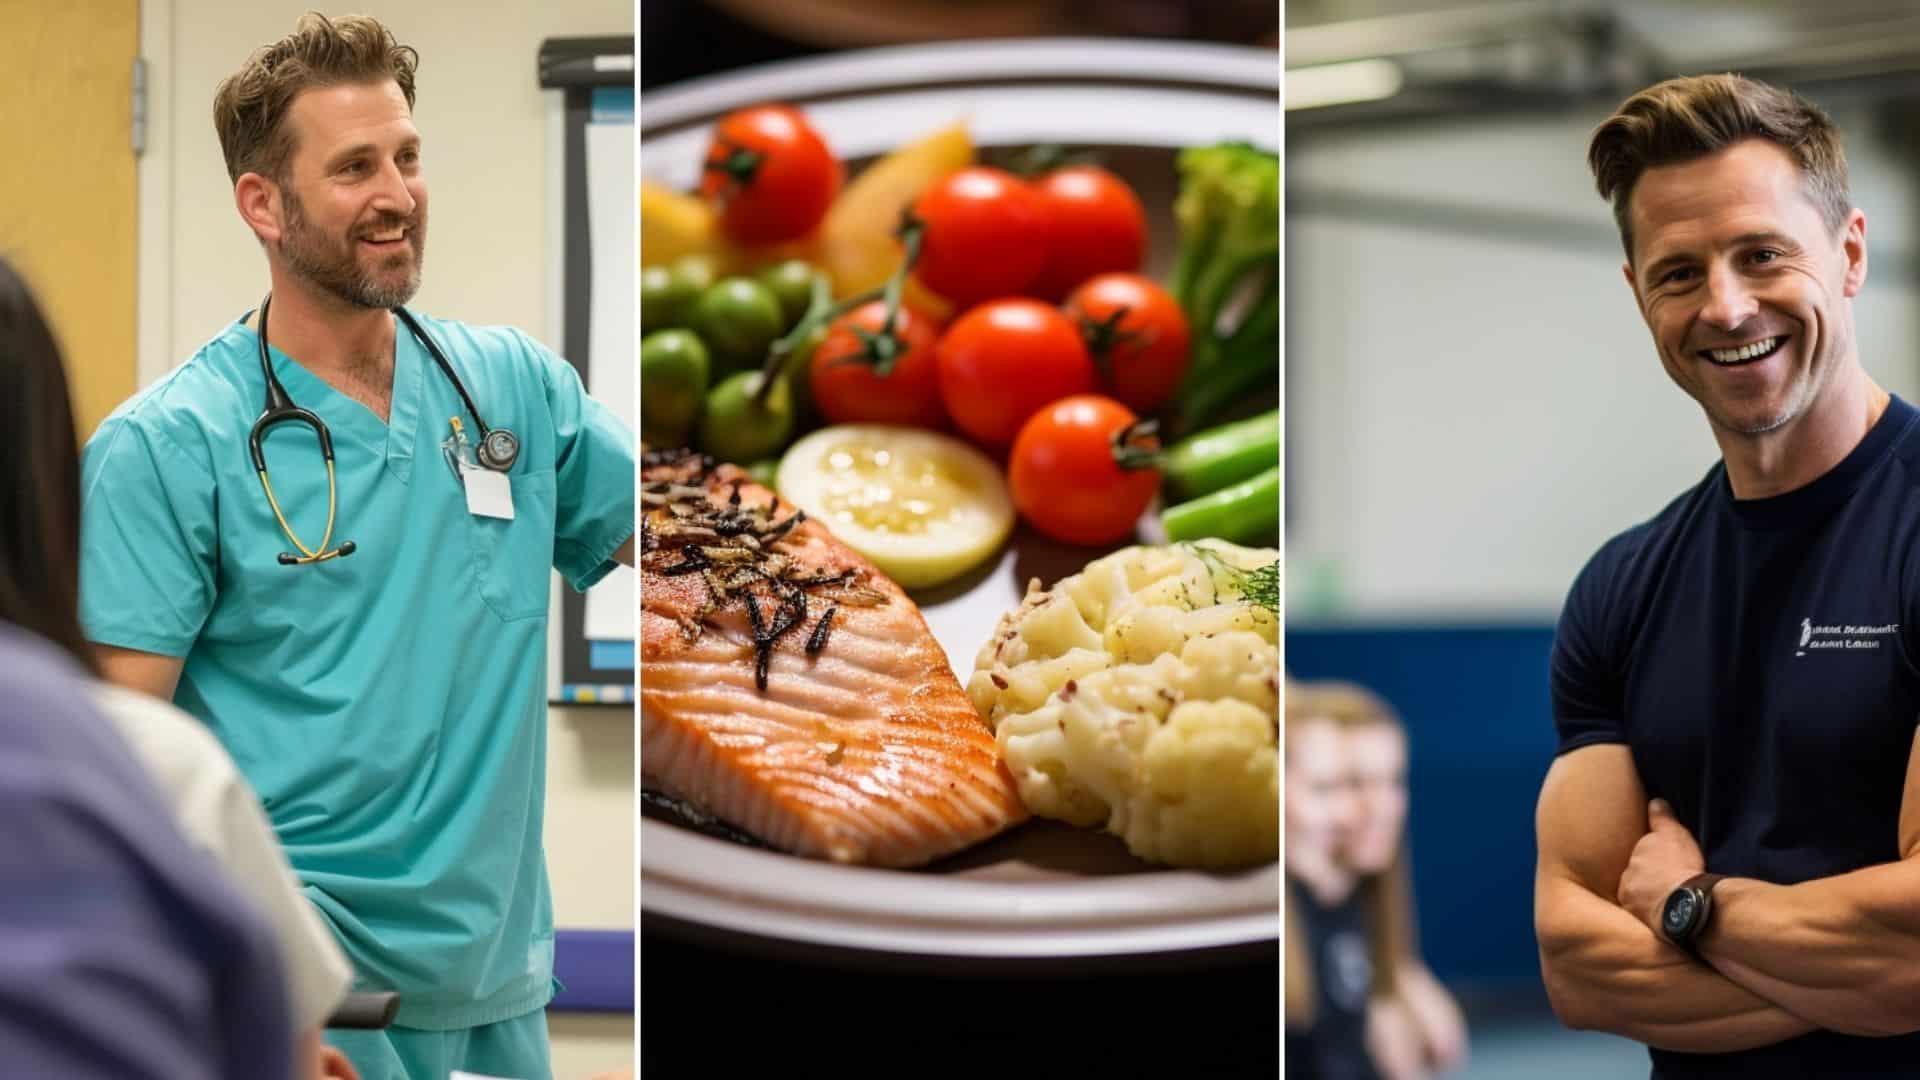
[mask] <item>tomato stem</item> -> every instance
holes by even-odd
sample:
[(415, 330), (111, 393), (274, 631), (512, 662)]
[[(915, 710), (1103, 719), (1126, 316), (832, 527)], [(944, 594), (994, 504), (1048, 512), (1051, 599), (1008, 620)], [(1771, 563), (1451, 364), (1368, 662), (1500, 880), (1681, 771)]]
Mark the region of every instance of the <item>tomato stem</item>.
[[(878, 291), (885, 304), (884, 313), (878, 331), (868, 331), (861, 327), (849, 327), (861, 343), (860, 351), (833, 363), (859, 363), (870, 367), (878, 378), (886, 378), (909, 349), (898, 328), (905, 280), (918, 259), (926, 226), (909, 208), (903, 214), (896, 234), (905, 248), (902, 262)], [(862, 295), (862, 302), (872, 299), (871, 293)]]
[(1157, 469), (1163, 458), (1157, 439), (1158, 421), (1150, 418), (1137, 420), (1115, 432), (1110, 441), (1110, 449), (1114, 461), (1122, 470), (1133, 471)]
[(1089, 355), (1105, 382), (1111, 385), (1113, 381), (1112, 354), (1122, 345), (1145, 345), (1151, 342), (1155, 335), (1146, 331), (1122, 329), (1121, 324), (1131, 311), (1130, 305), (1121, 305), (1104, 319), (1096, 319), (1083, 312), (1078, 315), (1080, 332), (1088, 350)]
[(803, 345), (807, 339), (818, 327), (863, 304), (883, 296), (881, 289), (869, 289), (837, 303), (831, 300), (831, 288), (824, 273), (816, 273), (807, 309), (793, 329), (770, 345), (761, 370), (761, 380), (754, 394), (756, 404), (764, 404), (775, 379), (792, 353)]
[(1015, 175), (1028, 180), (1071, 166), (1099, 164), (1099, 157), (1088, 150), (1069, 150), (1062, 144), (1047, 143), (1030, 146), (1014, 154), (1008, 161), (1007, 170)]
[(765, 158), (765, 154), (716, 137), (715, 145), (727, 151), (723, 156), (708, 160), (704, 165), (704, 171), (724, 173), (737, 187), (744, 188), (751, 184)]

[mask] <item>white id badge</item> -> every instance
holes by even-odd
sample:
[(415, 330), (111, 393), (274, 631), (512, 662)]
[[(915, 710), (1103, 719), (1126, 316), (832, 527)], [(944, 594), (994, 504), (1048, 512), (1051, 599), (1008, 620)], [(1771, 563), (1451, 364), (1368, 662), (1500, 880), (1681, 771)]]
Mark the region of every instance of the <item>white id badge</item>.
[(510, 480), (507, 474), (490, 469), (468, 465), (462, 461), (460, 469), (469, 510), (474, 515), (510, 520), (515, 516), (512, 500)]

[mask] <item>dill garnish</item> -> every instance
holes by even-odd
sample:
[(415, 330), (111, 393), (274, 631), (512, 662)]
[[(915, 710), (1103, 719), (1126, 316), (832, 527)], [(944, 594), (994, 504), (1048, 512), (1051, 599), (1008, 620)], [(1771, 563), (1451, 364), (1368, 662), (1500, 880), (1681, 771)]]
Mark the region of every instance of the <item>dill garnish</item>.
[(1276, 559), (1272, 562), (1249, 572), (1242, 583), (1242, 596), (1246, 601), (1265, 608), (1277, 616), (1280, 611), (1280, 560)]
[(1280, 613), (1280, 559), (1248, 571), (1229, 563), (1214, 550), (1196, 543), (1181, 544), (1194, 553), (1208, 566), (1215, 588), (1215, 603), (1220, 602), (1219, 593), (1223, 585), (1227, 590), (1237, 593), (1240, 601), (1268, 610), (1277, 617)]

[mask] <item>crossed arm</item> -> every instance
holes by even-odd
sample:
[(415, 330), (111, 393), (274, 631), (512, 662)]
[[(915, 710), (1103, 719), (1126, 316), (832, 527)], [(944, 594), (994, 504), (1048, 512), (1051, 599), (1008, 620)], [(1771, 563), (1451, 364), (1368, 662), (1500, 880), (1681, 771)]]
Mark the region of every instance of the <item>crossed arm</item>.
[(1556, 1011), (1569, 1026), (1611, 1031), (1667, 1050), (1725, 1052), (1770, 1044), (1819, 1028), (1860, 1035), (1889, 1035), (1920, 1029), (1920, 858), (1920, 742), (1915, 742), (1900, 819), (1900, 861), (1789, 887), (1730, 877), (1717, 885), (1709, 930), (1697, 941), (1703, 964), (1653, 931), (1667, 893), (1705, 867), (1697, 843), (1658, 801), (1650, 807), (1627, 748), (1615, 744), (1582, 748), (1556, 761), (1543, 788), (1537, 818), (1539, 845), (1535, 918), (1546, 984)]

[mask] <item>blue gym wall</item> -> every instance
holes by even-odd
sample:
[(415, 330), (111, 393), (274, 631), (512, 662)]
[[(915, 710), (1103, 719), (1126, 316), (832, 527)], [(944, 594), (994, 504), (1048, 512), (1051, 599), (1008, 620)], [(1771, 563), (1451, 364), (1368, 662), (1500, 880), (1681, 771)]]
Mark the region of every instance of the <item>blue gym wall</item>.
[(1409, 731), (1410, 834), (1421, 944), (1429, 965), (1443, 982), (1539, 980), (1532, 932), (1533, 810), (1540, 783), (1552, 758), (1555, 743), (1547, 687), (1547, 664), (1554, 631), (1550, 625), (1505, 626), (1288, 628), (1285, 641), (1288, 672), (1295, 680), (1340, 679), (1361, 683), (1385, 697), (1400, 713)]

